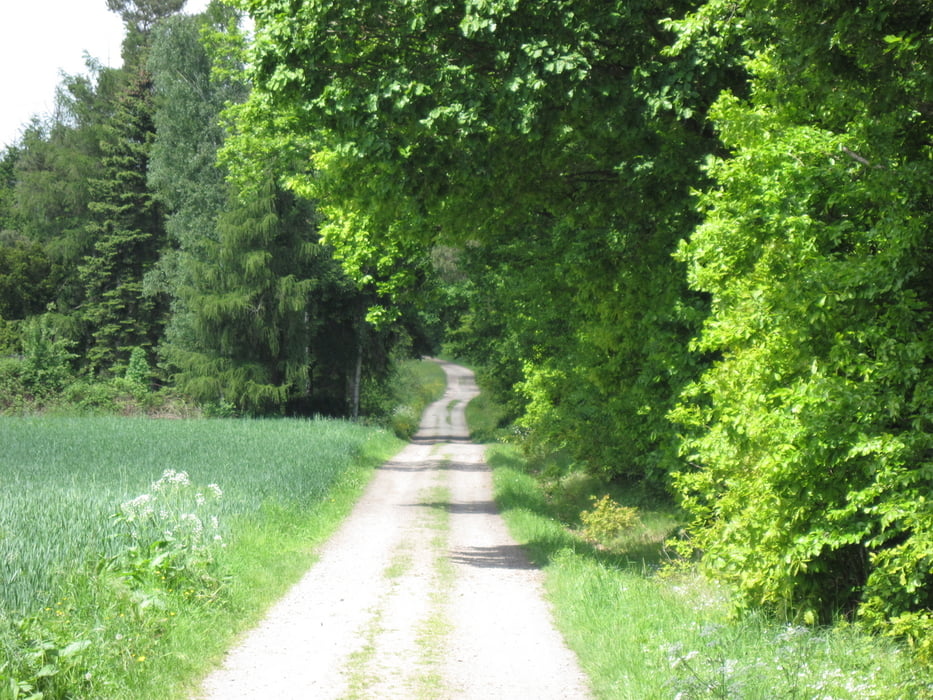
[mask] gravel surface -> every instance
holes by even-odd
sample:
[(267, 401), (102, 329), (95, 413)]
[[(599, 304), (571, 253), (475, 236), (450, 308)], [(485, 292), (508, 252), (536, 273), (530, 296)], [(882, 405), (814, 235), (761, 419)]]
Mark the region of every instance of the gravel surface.
[(380, 468), (351, 515), (321, 551), (320, 560), (229, 654), (220, 668), (206, 678), (197, 697), (203, 700), (373, 698), (573, 699), (590, 697), (586, 679), (552, 623), (550, 611), (542, 593), (541, 573), (530, 565), (519, 546), (510, 537), (492, 499), (491, 477), (481, 446), (469, 443), (463, 409), (477, 391), (472, 372), (456, 365), (441, 363), (449, 379), (445, 396), (426, 410), (419, 432), (407, 447)]

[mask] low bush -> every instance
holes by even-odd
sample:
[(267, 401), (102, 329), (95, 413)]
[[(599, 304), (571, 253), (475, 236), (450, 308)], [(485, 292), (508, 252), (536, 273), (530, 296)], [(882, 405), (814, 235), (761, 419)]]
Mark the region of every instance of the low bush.
[(593, 506), (591, 510), (583, 511), (580, 516), (583, 534), (586, 539), (607, 546), (625, 534), (642, 527), (637, 508), (621, 506), (607, 494), (599, 498), (591, 496)]

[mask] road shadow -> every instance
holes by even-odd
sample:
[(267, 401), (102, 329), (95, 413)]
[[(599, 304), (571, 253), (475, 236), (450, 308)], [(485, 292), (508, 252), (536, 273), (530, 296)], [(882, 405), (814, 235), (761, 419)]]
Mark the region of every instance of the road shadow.
[(442, 510), (450, 514), (463, 514), (470, 515), (474, 514), (493, 515), (498, 515), (500, 512), (498, 507), (494, 501), (479, 501), (462, 503), (439, 502), (422, 502), (407, 504), (411, 506), (422, 507), (427, 507), (438, 510)]
[(440, 465), (440, 469), (444, 471), (471, 472), (481, 472), (490, 471), (490, 467), (485, 462), (460, 462), (453, 460), (446, 460)]
[(466, 462), (459, 462), (440, 457), (427, 460), (422, 460), (415, 462), (390, 460), (378, 466), (377, 470), (405, 472), (444, 471), (471, 472), (480, 472), (489, 471), (489, 466), (484, 463)]
[[(537, 536), (521, 545), (528, 558), (536, 568), (545, 568), (554, 559), (567, 551), (590, 558), (605, 566), (648, 574), (658, 571), (668, 559), (668, 555), (661, 542), (634, 544), (621, 551), (610, 551), (580, 539), (566, 527), (562, 526), (541, 531)], [(504, 480), (497, 489), (496, 502), (502, 514), (512, 510), (525, 511), (557, 523), (561, 522), (548, 500), (540, 490), (528, 490), (514, 487)], [(504, 468), (522, 471), (522, 462), (500, 454), (488, 458), (492, 469)]]
[(471, 547), (452, 551), (449, 558), (453, 563), (466, 566), (489, 569), (531, 570), (539, 568), (529, 561), (522, 546), (517, 545), (502, 545), (490, 547)]
[(442, 463), (439, 461), (407, 462), (388, 461), (377, 467), (377, 471), (388, 471), (417, 473), (429, 471), (440, 471), (443, 467)]
[(417, 435), (410, 439), (410, 443), (421, 445), (456, 444), (473, 444), (471, 439), (468, 437), (453, 435), (419, 436)]

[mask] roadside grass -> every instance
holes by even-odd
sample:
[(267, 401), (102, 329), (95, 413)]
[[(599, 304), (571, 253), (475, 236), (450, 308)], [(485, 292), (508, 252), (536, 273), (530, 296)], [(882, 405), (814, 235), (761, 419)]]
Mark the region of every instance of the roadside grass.
[(108, 417), (9, 417), (0, 419), (0, 680), (0, 698), (101, 698), (140, 699), (186, 697), (196, 679), (216, 661), (237, 634), (249, 627), (312, 564), (315, 549), (349, 510), (376, 467), (402, 444), (387, 431), (327, 420), (157, 420)]
[[(678, 526), (676, 509), (652, 503), (649, 494), (634, 494), (630, 501), (637, 506), (640, 517), (636, 533), (618, 536), (609, 546), (585, 541), (580, 532), (579, 509), (594, 508), (591, 496), (602, 496), (606, 487), (597, 480), (573, 473), (542, 478), (511, 445), (490, 445), (487, 458), (494, 471), (496, 499), (515, 538), (526, 547), (533, 561), (546, 571), (546, 585), (558, 625), (569, 645), (575, 650), (598, 698), (642, 700), (658, 699), (741, 698), (757, 700), (790, 699), (912, 700), (933, 697), (933, 675), (893, 641), (872, 636), (844, 621), (827, 628), (808, 628), (751, 615), (736, 619), (732, 615), (728, 592), (702, 576), (692, 565), (668, 562), (662, 543)], [(613, 498), (625, 504), (625, 493), (615, 492)]]
[(497, 441), (505, 435), (506, 430), (502, 425), (506, 415), (505, 409), (489, 398), (487, 394), (482, 393), (468, 403), (466, 410), (466, 417), (472, 441), (480, 443), (488, 443)]
[(409, 360), (399, 364), (390, 386), (393, 397), (393, 407), (390, 417), (390, 426), (397, 436), (406, 440), (411, 438), (419, 428), (421, 417), (426, 407), (443, 396), (446, 386), (446, 376), (442, 368), (436, 362), (420, 360)]

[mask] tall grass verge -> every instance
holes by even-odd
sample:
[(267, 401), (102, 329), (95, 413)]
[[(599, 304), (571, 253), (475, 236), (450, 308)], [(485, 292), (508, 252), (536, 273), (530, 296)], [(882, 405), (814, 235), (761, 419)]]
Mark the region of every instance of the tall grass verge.
[(402, 444), (387, 431), (337, 421), (279, 420), (161, 421), (107, 417), (67, 418), (7, 418), (0, 419), (0, 600), (0, 698), (185, 698), (197, 678), (218, 659), (237, 633), (249, 627), (313, 562), (315, 548), (350, 508), (375, 467)]
[[(510, 417), (507, 407), (497, 402), (490, 392), (484, 390), (466, 405), (466, 419), (469, 427), (471, 440), (477, 443), (485, 444), (494, 443), (508, 438), (509, 432)], [(482, 383), (482, 375), (477, 375), (477, 380)]]
[(466, 416), (470, 431), (471, 439), (475, 442), (485, 444), (497, 442), (507, 436), (507, 412), (504, 406), (497, 403), (486, 393), (482, 393), (469, 402), (466, 408)]
[(407, 360), (399, 364), (390, 383), (390, 389), (393, 403), (389, 417), (390, 426), (397, 436), (403, 439), (410, 439), (420, 426), (421, 417), (426, 407), (443, 396), (446, 386), (446, 376), (440, 365), (433, 361)]
[[(574, 534), (578, 523), (566, 521), (566, 500), (548, 491), (513, 448), (500, 445), (489, 448), (489, 461), (494, 470), (496, 497), (514, 537), (527, 548), (533, 560), (546, 571), (548, 591), (560, 629), (589, 675), (597, 698), (632, 700), (714, 698), (743, 698), (753, 700), (793, 699), (912, 700), (933, 697), (933, 675), (893, 642), (868, 635), (846, 621), (827, 628), (803, 628), (752, 615), (741, 619), (731, 619), (728, 593), (687, 565), (678, 567), (664, 566), (661, 543), (672, 522), (672, 510), (663, 506), (655, 513), (643, 497), (639, 511), (648, 533), (607, 551)], [(586, 489), (578, 484), (576, 497), (583, 503)]]

